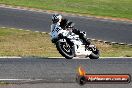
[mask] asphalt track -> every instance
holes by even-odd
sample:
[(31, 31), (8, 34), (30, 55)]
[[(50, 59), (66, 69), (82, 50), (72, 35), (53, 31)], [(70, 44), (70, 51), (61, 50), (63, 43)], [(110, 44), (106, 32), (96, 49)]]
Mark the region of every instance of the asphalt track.
[[(4, 86), (0, 86), (0, 88), (24, 88), (63, 88), (61, 87), (68, 88), (80, 88), (81, 86), (78, 84), (77, 84), (75, 80), (77, 72), (78, 67), (81, 66), (85, 69), (88, 74), (92, 73), (97, 74), (111, 74), (109, 73), (115, 74), (119, 74), (124, 73), (132, 75), (132, 58), (122, 58), (118, 59), (114, 58), (107, 58), (95, 60), (85, 59), (76, 59), (68, 60), (63, 58), (59, 59), (55, 58), (54, 59), (48, 58), (33, 58), (29, 57), (31, 58), (1, 58), (0, 61), (0, 80), (5, 79), (22, 79), (24, 80), (14, 81), (7, 81), (7, 80), (4, 82), (15, 83), (17, 84), (6, 85)], [(128, 83), (130, 84), (85, 84), (85, 85), (81, 87), (85, 88), (126, 88), (130, 88), (132, 87), (132, 83)]]
[[(9, 58), (7, 59), (3, 58), (5, 59), (0, 59), (0, 79), (5, 79), (6, 83), (7, 81), (6, 79), (23, 79), (21, 80), (15, 81), (11, 80), (9, 81), (7, 82), (13, 83), (22, 84), (20, 85), (8, 85), (0, 86), (0, 88), (53, 88), (63, 88), (61, 87), (68, 88), (81, 88), (79, 87), (88, 88), (131, 88), (132, 84), (131, 83), (127, 84), (87, 84), (83, 86), (79, 86), (75, 81), (76, 73), (78, 67), (81, 66), (89, 73), (103, 74), (112, 73), (116, 74), (123, 73), (128, 73), (132, 76), (132, 57), (131, 59), (123, 58), (117, 59), (113, 58), (105, 59), (94, 60), (86, 59), (80, 60), (82, 59), (74, 60), (76, 59), (70, 60), (63, 59), (37, 58), (31, 58), (11, 59)], [(84, 17), (68, 16), (64, 16), (75, 22), (78, 29), (86, 31), (89, 38), (92, 38), (114, 42), (132, 43), (132, 23), (124, 22), (113, 21), (109, 20), (97, 19), (89, 17), (89, 18)], [(9, 9), (0, 7), (0, 26), (20, 28), (25, 29), (29, 29), (33, 31), (42, 31), (49, 32), (50, 30), (51, 19), (51, 14), (47, 13), (37, 12), (28, 11), (24, 10)]]
[[(114, 21), (110, 20), (98, 19), (90, 17), (72, 16), (69, 15), (65, 16), (65, 17), (71, 20), (76, 23), (76, 28), (83, 30), (87, 32), (87, 37), (96, 39), (101, 40), (113, 42), (124, 43), (132, 44), (132, 23), (124, 22)], [(0, 7), (0, 26), (11, 27), (26, 29), (29, 29), (33, 31), (39, 31), (48, 32), (50, 31), (51, 17), (52, 14), (50, 13), (28, 11), (24, 10), (12, 9)]]

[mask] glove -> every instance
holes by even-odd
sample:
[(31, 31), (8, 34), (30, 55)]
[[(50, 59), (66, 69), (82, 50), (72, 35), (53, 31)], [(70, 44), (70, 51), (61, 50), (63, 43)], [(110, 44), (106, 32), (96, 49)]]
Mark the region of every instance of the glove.
[(78, 35), (80, 34), (80, 30), (76, 29), (73, 29), (72, 32)]
[(58, 38), (62, 39), (64, 37), (61, 33), (60, 35), (59, 33)]

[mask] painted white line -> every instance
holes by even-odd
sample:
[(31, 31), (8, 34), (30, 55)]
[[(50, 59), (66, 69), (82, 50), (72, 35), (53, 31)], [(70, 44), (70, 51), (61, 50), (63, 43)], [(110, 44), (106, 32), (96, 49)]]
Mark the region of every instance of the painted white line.
[(47, 32), (41, 32), (45, 34)]
[(91, 39), (92, 41), (96, 41), (96, 39)]
[[(132, 57), (100, 57), (100, 59), (104, 59), (115, 58), (125, 58), (123, 59), (128, 58), (132, 58)], [(23, 57), (11, 56), (2, 56), (4, 57), (0, 57), (1, 58), (12, 58), (10, 59), (17, 58), (21, 58)], [(75, 57), (72, 59), (88, 59), (90, 58), (80, 57)], [(57, 59), (66, 58), (64, 57), (49, 57), (47, 58), (52, 58), (56, 59), (59, 58)]]
[(125, 43), (119, 43), (119, 45), (125, 45)]
[[(128, 58), (132, 59), (132, 57), (99, 57), (99, 59), (116, 59), (125, 58), (123, 59)], [(81, 60), (86, 59), (91, 59), (87, 57), (88, 58), (82, 57), (83, 58), (79, 57), (75, 58), (77, 57), (73, 58), (74, 59), (83, 59)]]
[(30, 30), (24, 30), (27, 31), (32, 31)]
[(13, 8), (13, 6), (8, 6), (9, 8)]
[(111, 43), (108, 41), (104, 41), (104, 43)]
[(20, 30), (24, 30), (22, 29), (17, 29)]
[[(99, 57), (100, 59), (104, 59), (115, 58), (132, 58), (132, 57)], [(79, 57), (75, 57), (72, 59), (88, 59), (90, 58)], [(50, 58), (57, 58), (55, 59), (59, 58), (57, 59), (62, 58), (66, 58), (64, 57), (47, 57)]]
[(0, 81), (10, 83), (15, 83), (13, 82), (17, 83), (26, 82), (31, 82), (45, 80), (43, 79), (0, 79)]
[(103, 40), (96, 40), (99, 42), (103, 42)]
[(0, 79), (0, 81), (19, 81), (28, 80), (32, 80), (30, 79)]
[[(63, 57), (47, 57), (49, 58), (58, 59), (62, 59), (60, 58), (65, 59), (67, 58)], [(73, 57), (73, 59), (88, 59), (90, 58), (78, 57)]]
[(110, 42), (113, 44), (119, 44), (116, 42)]
[(4, 57), (0, 57), (1, 58), (21, 58), (23, 57), (11, 56), (2, 56)]
[(50, 58), (66, 58), (64, 57), (47, 57)]
[(12, 29), (16, 29), (14, 28), (9, 28)]
[(107, 58), (105, 59), (112, 58), (132, 58), (132, 57), (101, 57), (100, 58), (104, 59)]
[(80, 60), (83, 59), (81, 60), (89, 59), (91, 58), (86, 57), (88, 58), (82, 57), (75, 57), (72, 59), (76, 59)]
[[(49, 58), (58, 59), (62, 59), (60, 58), (65, 59), (67, 58), (63, 57), (47, 57)], [(78, 57), (73, 57), (73, 59), (88, 59), (90, 58)]]
[(0, 81), (34, 81), (43, 80), (45, 79), (0, 79)]
[(0, 27), (3, 28), (7, 28), (5, 27)]
[(34, 32), (38, 32), (40, 31), (36, 31)]

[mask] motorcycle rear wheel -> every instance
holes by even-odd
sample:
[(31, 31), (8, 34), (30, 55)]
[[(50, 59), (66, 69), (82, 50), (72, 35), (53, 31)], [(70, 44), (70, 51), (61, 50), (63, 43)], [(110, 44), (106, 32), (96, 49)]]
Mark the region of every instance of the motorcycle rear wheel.
[(99, 50), (97, 49), (96, 48), (96, 52), (92, 52), (89, 56), (90, 59), (99, 59)]

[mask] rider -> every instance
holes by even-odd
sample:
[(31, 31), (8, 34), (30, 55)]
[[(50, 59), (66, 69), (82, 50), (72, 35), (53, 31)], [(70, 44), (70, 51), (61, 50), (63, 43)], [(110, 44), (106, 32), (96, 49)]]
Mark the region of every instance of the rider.
[[(71, 22), (66, 19), (62, 19), (62, 16), (59, 14), (55, 14), (52, 16), (52, 20), (53, 24), (51, 26), (51, 32), (56, 31), (63, 30), (67, 30), (67, 29), (70, 25), (71, 24), (73, 23)], [(78, 37), (81, 39), (82, 39), (84, 44), (86, 45), (90, 45), (90, 41), (89, 41), (85, 38), (84, 33), (80, 32), (81, 31), (75, 28), (72, 28), (72, 32), (80, 36)], [(51, 37), (52, 37), (52, 36), (51, 35)]]

